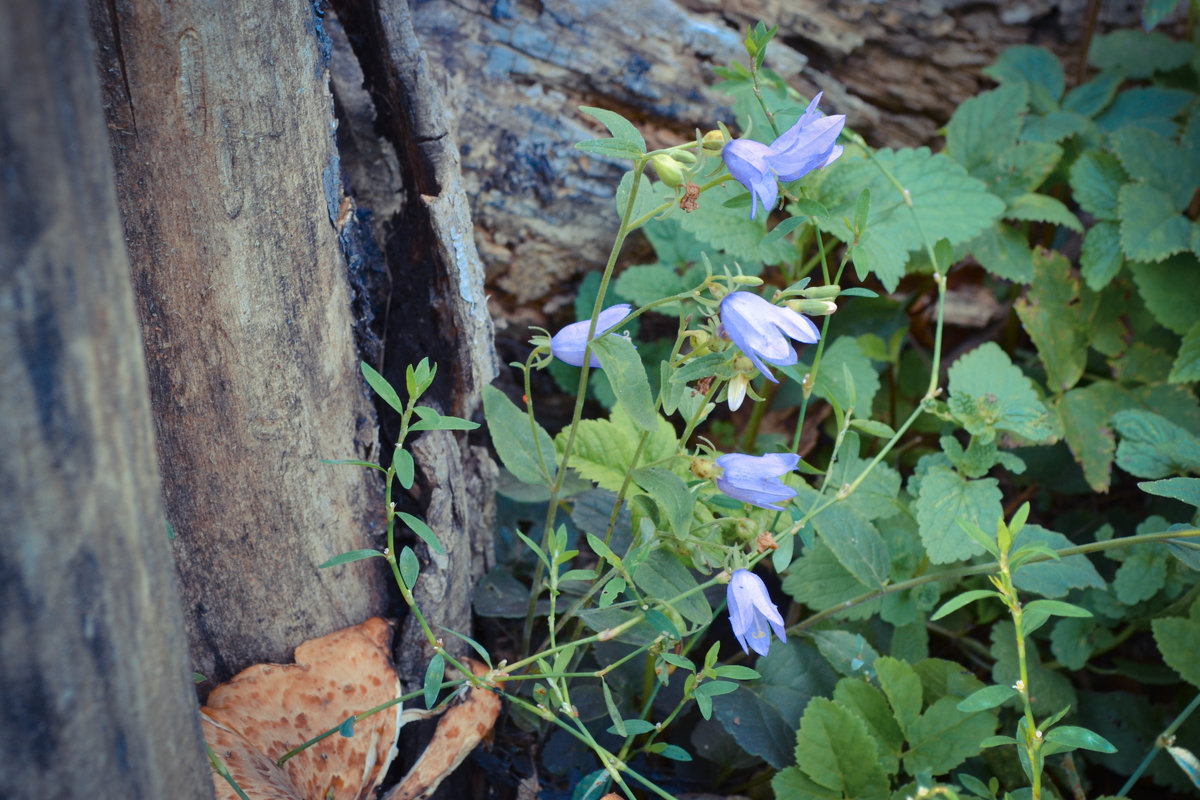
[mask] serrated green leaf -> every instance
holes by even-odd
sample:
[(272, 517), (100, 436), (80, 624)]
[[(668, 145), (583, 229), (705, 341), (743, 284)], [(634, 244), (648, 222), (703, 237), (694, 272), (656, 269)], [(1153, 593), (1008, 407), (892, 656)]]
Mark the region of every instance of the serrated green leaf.
[(1027, 193), (1013, 199), (1004, 213), (1004, 218), (1038, 222), (1047, 222), (1063, 226), (1079, 233), (1083, 233), (1083, 227), (1076, 216), (1068, 210), (1062, 202), (1046, 195), (1031, 193)]
[(1122, 186), (1119, 195), (1121, 220), (1120, 231), (1122, 249), (1129, 260), (1144, 262), (1161, 262), (1169, 256), (1186, 251), (1190, 248), (1191, 222), (1179, 210), (1166, 192), (1145, 182), (1138, 182)]
[(1058, 407), (1064, 430), (1064, 437), (1076, 461), (1081, 465), (1086, 481), (1096, 492), (1105, 492), (1109, 489), (1111, 468), (1116, 453), (1116, 442), (1108, 421), (1113, 412), (1125, 405), (1128, 401), (1116, 385), (1108, 382), (1097, 382), (1086, 387), (1073, 389), (1063, 397)]
[[(1065, 557), (1058, 560), (1026, 564), (1014, 571), (1013, 581), (1017, 588), (1047, 597), (1056, 598), (1066, 596), (1070, 590), (1090, 588), (1105, 589), (1107, 585), (1088, 557), (1082, 554)], [(1031, 524), (1023, 527), (1014, 540), (1014, 547), (1019, 548), (1038, 544), (1058, 551), (1074, 545), (1065, 535)]]
[(689, 491), (683, 480), (670, 471), (657, 468), (637, 470), (634, 474), (634, 479), (654, 500), (662, 509), (674, 532), (681, 538), (686, 537), (690, 529), (696, 499)]
[(1023, 78), (967, 99), (958, 106), (947, 126), (947, 140), (946, 153), (973, 173), (994, 163), (1001, 152), (1009, 148), (1016, 140), (1021, 130), (1024, 114), (1028, 105), (1029, 91)]
[(814, 783), (797, 767), (791, 766), (778, 772), (772, 777), (771, 786), (775, 797), (791, 800), (842, 800), (846, 796), (843, 792), (832, 790)]
[(1191, 276), (1200, 275), (1200, 261), (1190, 253), (1181, 253), (1157, 264), (1133, 261), (1127, 263), (1143, 302), (1159, 323), (1180, 336), (1185, 335), (1196, 322), (1196, 309), (1200, 307), (1200, 281), (1193, 280)]
[(1064, 111), (1071, 112), (1087, 117), (1094, 117), (1106, 108), (1112, 101), (1125, 77), (1124, 69), (1118, 68), (1100, 72), (1091, 80), (1068, 91), (1063, 100), (1062, 107)]
[(985, 711), (969, 713), (958, 710), (958, 699), (951, 697), (942, 697), (935, 702), (913, 723), (908, 732), (909, 749), (905, 754), (903, 761), (905, 771), (914, 775), (924, 772), (945, 774), (979, 751), (981, 742), (995, 732), (998, 722), (996, 714)]
[(439, 553), (446, 553), (435, 533), (432, 530), (425, 522), (414, 516), (405, 512), (397, 512), (397, 514), (409, 529), (418, 535), (430, 548)]
[(1152, 598), (1164, 587), (1167, 579), (1167, 567), (1168, 557), (1165, 549), (1151, 546), (1135, 546), (1127, 554), (1114, 576), (1112, 587), (1117, 598), (1123, 605), (1133, 605)]
[(1111, 138), (1112, 149), (1124, 170), (1134, 182), (1142, 181), (1166, 194), (1170, 199), (1170, 204), (1178, 211), (1184, 209), (1191, 200), (1196, 184), (1200, 179), (1200, 164), (1196, 160), (1196, 154), (1155, 132), (1135, 127), (1129, 127), (1114, 134)]
[(1117, 223), (1104, 221), (1098, 223), (1088, 230), (1085, 236), (1080, 257), (1081, 274), (1090, 289), (1099, 291), (1109, 284), (1118, 274), (1125, 261), (1120, 242), (1120, 230)]
[(1200, 321), (1198, 321), (1185, 333), (1177, 355), (1169, 375), (1168, 380), (1173, 383), (1191, 383), (1200, 380)]
[(1044, 48), (1027, 45), (1019, 45), (1006, 49), (992, 66), (984, 68), (983, 73), (1002, 84), (1025, 82), (1042, 87), (1051, 98), (1056, 101), (1061, 98), (1064, 90), (1065, 80), (1061, 64), (1056, 56)]
[(1197, 617), (1196, 606), (1193, 605), (1191, 618), (1173, 617), (1156, 619), (1152, 623), (1154, 638), (1165, 662), (1185, 680), (1195, 686), (1200, 688), (1200, 660), (1195, 655), (1200, 652), (1200, 621)]
[(854, 714), (865, 723), (877, 747), (877, 758), (885, 773), (891, 775), (899, 772), (899, 761), (904, 743), (904, 735), (894, 717), (883, 693), (870, 684), (858, 678), (844, 678), (835, 686), (834, 701)]
[(1072, 277), (1070, 262), (1060, 254), (1051, 251), (1047, 254), (1040, 252), (1034, 256), (1034, 277), (1031, 285), (1024, 295), (1014, 305), (1023, 326), (1037, 348), (1047, 372), (1047, 387), (1056, 394), (1069, 390), (1082, 376), (1087, 360), (1086, 330), (1079, 314), (1079, 282)]
[[(698, 286), (703, 279), (702, 270), (688, 270), (682, 276), (675, 267), (665, 263), (630, 266), (621, 273), (614, 285), (618, 294), (633, 301), (637, 306), (645, 306), (660, 299), (685, 292)], [(683, 308), (678, 302), (654, 307), (656, 312), (666, 314), (679, 314)]]
[(731, 260), (736, 261), (747, 274), (758, 275), (763, 264), (790, 263), (797, 258), (795, 247), (785, 239), (765, 243), (767, 214), (760, 214), (752, 221), (746, 209), (731, 209), (724, 207), (724, 203), (742, 193), (741, 185), (732, 180), (723, 185), (709, 190), (701, 198), (699, 208), (681, 218), (680, 226), (701, 242), (726, 254)]
[[(783, 590), (798, 601), (818, 611), (835, 607), (868, 592), (869, 588), (856, 579), (841, 563), (825, 543), (819, 539), (814, 546), (809, 548), (789, 568), (782, 584)], [(846, 617), (852, 619), (863, 619), (879, 612), (880, 601), (875, 599), (848, 609), (844, 612)]]
[(1117, 451), (1116, 464), (1126, 471), (1141, 478), (1162, 478), (1200, 468), (1200, 441), (1186, 430), (1163, 417), (1148, 411), (1130, 409), (1117, 412), (1112, 417), (1112, 424), (1121, 437)]
[[(812, 523), (821, 539), (834, 554), (838, 560), (861, 584), (870, 589), (881, 588), (888, 578), (890, 566), (890, 560), (887, 547), (874, 525), (843, 501), (831, 505), (812, 518)], [(817, 499), (817, 493), (804, 487), (798, 497), (802, 504), (811, 506)]]
[(1120, 188), (1130, 180), (1115, 155), (1103, 151), (1089, 150), (1082, 153), (1070, 167), (1070, 184), (1075, 199), (1083, 210), (1101, 220), (1120, 220), (1119, 195)]
[(796, 746), (796, 764), (814, 783), (858, 800), (886, 800), (890, 795), (890, 784), (876, 757), (876, 749), (865, 723), (858, 717), (827, 698), (818, 697), (809, 702), (802, 718)]
[(603, 336), (591, 343), (592, 351), (599, 359), (617, 400), (637, 427), (644, 432), (652, 432), (659, 422), (645, 369), (633, 343), (624, 336)]
[(1195, 95), (1189, 91), (1151, 87), (1127, 89), (1119, 93), (1114, 101), (1096, 120), (1097, 127), (1104, 133), (1113, 133), (1126, 127), (1131, 126), (1153, 131), (1164, 137), (1172, 139), (1178, 134), (1178, 125), (1174, 119), (1195, 101)]
[(1003, 512), (1001, 504), (1002, 497), (996, 479), (966, 480), (947, 467), (934, 466), (922, 479), (915, 507), (921, 539), (933, 564), (944, 564), (965, 559), (983, 553), (985, 549), (972, 539), (958, 524), (959, 518), (972, 523), (993, 537), (996, 525)]
[[(822, 224), (844, 242), (853, 241), (854, 235), (842, 220), (850, 218), (862, 188), (869, 188), (872, 198), (868, 225), (852, 254), (860, 279), (874, 272), (888, 291), (892, 291), (904, 274), (909, 252), (926, 246), (920, 231), (933, 243), (945, 237), (955, 246), (970, 241), (998, 219), (1003, 210), (1003, 201), (987, 191), (983, 183), (967, 174), (962, 166), (944, 154), (932, 155), (926, 147), (896, 151), (880, 150), (870, 159), (840, 159), (829, 168), (820, 185), (820, 199), (830, 210), (831, 217)], [(910, 207), (884, 170), (891, 174), (908, 193)]]
[(1175, 499), (1193, 506), (1200, 508), (1200, 478), (1182, 477), (1178, 477), (1148, 482), (1141, 482), (1137, 485), (1144, 491), (1150, 494)]
[(958, 703), (956, 707), (959, 711), (970, 713), (970, 712), (986, 710), (999, 706), (1017, 694), (1013, 688), (1009, 686), (991, 685), (976, 691)]
[[(870, 417), (873, 400), (881, 385), (877, 370), (853, 337), (838, 337), (826, 348), (814, 381), (814, 394), (827, 400), (831, 400), (843, 409), (851, 407), (850, 386), (845, 378), (845, 370), (849, 370), (855, 391), (853, 407), (855, 416)], [(780, 369), (798, 382), (802, 382), (805, 374), (811, 371), (811, 365), (804, 363)]]
[(1131, 29), (1115, 31), (1095, 37), (1088, 52), (1089, 63), (1099, 69), (1120, 69), (1130, 78), (1147, 78), (1160, 71), (1168, 71), (1187, 64), (1191, 59), (1194, 52), (1190, 43), (1174, 40), (1162, 33), (1149, 33)]
[(838, 673), (849, 676), (872, 675), (873, 666), (878, 657), (877, 651), (860, 635), (844, 630), (826, 630), (813, 633), (812, 638), (821, 654)]
[(384, 377), (363, 361), (359, 366), (365, 379), (378, 396), (399, 413), (403, 414), (404, 406), (394, 389)]
[(1033, 254), (1026, 237), (1005, 223), (999, 222), (987, 229), (968, 245), (968, 249), (987, 271), (999, 277), (1018, 283), (1029, 283), (1033, 276)]
[(615, 140), (632, 145), (638, 150), (639, 154), (647, 152), (644, 139), (636, 127), (622, 116), (614, 111), (600, 108), (585, 106), (580, 106), (579, 110), (599, 120), (609, 131)]
[[(570, 465), (584, 478), (595, 482), (600, 488), (615, 492), (619, 491), (624, 483), (626, 470), (637, 466), (633, 461), (641, 433), (621, 407), (616, 407), (608, 420), (584, 420), (578, 426)], [(659, 417), (657, 425), (642, 451), (641, 461), (649, 463), (675, 454), (676, 440), (674, 428), (667, 420)], [(560, 452), (565, 447), (567, 431), (563, 430), (554, 441)], [(632, 495), (640, 494), (641, 490), (634, 485), (627, 492)]]
[(949, 369), (950, 411), (970, 433), (983, 437), (986, 442), (1000, 431), (1006, 431), (1031, 441), (1045, 441), (1055, 437), (1045, 408), (1038, 399), (1029, 380), (997, 344), (989, 342), (957, 359)]
[(368, 549), (360, 549), (343, 553), (328, 560), (319, 565), (317, 569), (324, 569), (342, 564), (374, 557), (384, 557), (383, 553), (379, 551)]
[(1033, 115), (1027, 116), (1020, 137), (1021, 142), (1058, 143), (1077, 135), (1084, 135), (1093, 126), (1088, 117), (1073, 110), (1050, 111), (1042, 116)]
[(484, 386), (482, 393), (485, 414), (494, 447), (504, 466), (520, 481), (531, 484), (541, 484), (551, 482), (556, 472), (556, 453), (553, 441), (541, 426), (531, 422), (527, 414), (516, 407), (500, 390), (490, 386)]
[(896, 720), (902, 731), (906, 732), (919, 715), (922, 707), (922, 687), (920, 679), (915, 670), (908, 664), (898, 659), (883, 655), (875, 661), (876, 675), (893, 711)]
[(1051, 633), (1051, 649), (1054, 656), (1066, 669), (1077, 670), (1084, 668), (1093, 651), (1106, 649), (1116, 642), (1114, 637), (1106, 628), (1100, 627), (1095, 619), (1079, 618), (1061, 618), (1055, 625)]

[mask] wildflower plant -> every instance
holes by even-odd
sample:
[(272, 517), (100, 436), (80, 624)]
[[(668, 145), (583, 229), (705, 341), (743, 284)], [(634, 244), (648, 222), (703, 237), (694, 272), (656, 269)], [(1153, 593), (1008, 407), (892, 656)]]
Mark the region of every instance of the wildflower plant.
[[(498, 538), (504, 554), (473, 593), (478, 616), (520, 621), (487, 649), (467, 632), (454, 633), (493, 668), (467, 680), (502, 694), (513, 725), (543, 743), (544, 767), (579, 799), (695, 791), (695, 783), (770, 786), (778, 798), (1041, 797), (1068, 794), (1091, 763), (1123, 777), (1185, 790), (1196, 773), (1147, 758), (1118, 707), (1172, 738), (1160, 744), (1180, 764), (1193, 763), (1200, 732), (1186, 724), (1197, 692), (1200, 472), (1200, 329), (1194, 192), (1200, 170), (1200, 109), (1194, 45), (1139, 31), (1099, 37), (1091, 55), (1098, 74), (1067, 92), (1059, 61), (1040, 48), (1014, 47), (986, 72), (1000, 85), (964, 103), (948, 123), (945, 148), (876, 149), (763, 66), (773, 31), (760, 24), (746, 35), (747, 62), (718, 69), (737, 115), (674, 145), (650, 151), (636, 126), (612, 110), (582, 108), (611, 135), (579, 143), (580, 151), (629, 166), (616, 189), (616, 237), (603, 272), (582, 285), (580, 320), (533, 336), (528, 357), (514, 364), (520, 402), (492, 386), (482, 392), (487, 429), (504, 472)], [(411, 599), (423, 547), (438, 549), (437, 534), (388, 505), (388, 548), (340, 557), (385, 557), (435, 652), (423, 690), (427, 705), (448, 701), (444, 669), (457, 663)], [(410, 488), (414, 472), (403, 438), (415, 430), (469, 426), (416, 403), (434, 376), (425, 362), (410, 372), (407, 403), (366, 367), (368, 382), (404, 419), (387, 481)], [(1009, 314), (1000, 342), (965, 336), (947, 323), (947, 297), (962, 283), (979, 287)], [(1161, 708), (1120, 690), (1122, 644), (1138, 637), (1157, 646), (1167, 666), (1138, 667), (1166, 687)], [(547, 368), (570, 378), (575, 404), (560, 431), (544, 428), (533, 376)], [(625, 243), (637, 231), (656, 249), (659, 261), (616, 269)], [(674, 322), (675, 336), (653, 343), (626, 334), (648, 313)], [(1099, 516), (1077, 498), (1112, 490)], [(395, 520), (416, 536), (396, 555)], [(1091, 669), (1086, 690), (1071, 671)], [(598, 373), (608, 391), (588, 395)]]

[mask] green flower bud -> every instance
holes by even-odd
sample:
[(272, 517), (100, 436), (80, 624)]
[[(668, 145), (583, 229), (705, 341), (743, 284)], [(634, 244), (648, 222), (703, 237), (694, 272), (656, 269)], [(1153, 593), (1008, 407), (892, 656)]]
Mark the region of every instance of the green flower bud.
[(690, 470), (697, 478), (704, 479), (710, 479), (717, 475), (720, 471), (716, 466), (713, 460), (695, 455), (690, 462)]
[(663, 154), (653, 156), (650, 160), (662, 182), (672, 188), (679, 188), (684, 182), (683, 165), (671, 156)]
[(830, 300), (820, 299), (801, 299), (788, 301), (786, 305), (794, 311), (810, 316), (823, 316), (832, 314), (837, 311), (837, 304)]
[(703, 148), (706, 154), (714, 155), (719, 154), (724, 147), (727, 141), (724, 133), (720, 130), (710, 130), (703, 135), (702, 142)]
[(816, 299), (831, 299), (836, 298), (841, 291), (840, 285), (827, 285), (825, 286), (815, 286), (804, 289), (799, 293), (804, 297)]

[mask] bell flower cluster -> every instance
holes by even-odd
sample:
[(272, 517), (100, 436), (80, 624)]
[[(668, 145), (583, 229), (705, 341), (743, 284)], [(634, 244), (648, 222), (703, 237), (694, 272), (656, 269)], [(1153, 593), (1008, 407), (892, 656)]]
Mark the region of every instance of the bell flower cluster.
[(751, 218), (754, 218), (759, 204), (769, 213), (778, 198), (778, 181), (787, 182), (796, 180), (815, 169), (829, 165), (842, 154), (843, 148), (835, 143), (845, 123), (845, 115), (825, 116), (816, 109), (823, 93), (818, 93), (798, 121), (769, 145), (745, 138), (732, 140), (722, 149), (722, 157), (730, 174), (751, 192)]
[(797, 363), (798, 357), (789, 339), (808, 344), (815, 343), (820, 340), (820, 332), (810, 320), (789, 308), (777, 306), (751, 292), (735, 291), (726, 296), (720, 303), (721, 328), (761, 373), (773, 382), (778, 382), (764, 362), (768, 362), (777, 366), (789, 366)]

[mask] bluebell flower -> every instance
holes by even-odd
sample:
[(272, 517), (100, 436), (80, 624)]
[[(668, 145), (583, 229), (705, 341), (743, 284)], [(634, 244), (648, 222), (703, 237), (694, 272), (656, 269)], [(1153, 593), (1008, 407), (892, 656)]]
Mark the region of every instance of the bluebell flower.
[(820, 340), (819, 330), (808, 318), (788, 308), (777, 306), (751, 292), (737, 291), (729, 294), (720, 303), (721, 326), (729, 337), (763, 375), (773, 382), (777, 382), (764, 361), (780, 366), (789, 366), (797, 363), (798, 357), (789, 340), (793, 339), (802, 343), (814, 343)]
[(714, 463), (724, 471), (716, 480), (717, 488), (728, 496), (761, 508), (783, 510), (780, 504), (796, 497), (797, 491), (785, 485), (780, 477), (795, 469), (799, 461), (799, 455), (790, 453), (774, 453), (761, 456), (754, 456), (733, 453), (720, 456)]
[[(565, 363), (578, 367), (582, 366), (587, 343), (587, 336), (590, 325), (590, 319), (566, 325), (551, 338), (551, 349), (554, 356)], [(597, 319), (595, 339), (610, 332), (631, 312), (631, 304), (618, 304), (601, 311)], [(598, 356), (591, 354), (590, 366), (595, 369), (601, 366)]]
[(745, 569), (738, 569), (733, 573), (727, 588), (727, 605), (733, 632), (746, 653), (751, 649), (763, 656), (768, 656), (772, 629), (781, 641), (786, 642), (786, 634), (783, 619), (777, 607), (771, 600), (763, 581), (755, 574)]
[(754, 219), (759, 203), (769, 213), (778, 198), (777, 181), (795, 181), (812, 170), (829, 165), (842, 154), (843, 148), (835, 143), (845, 123), (845, 115), (824, 116), (816, 109), (823, 93), (819, 93), (813, 99), (800, 119), (770, 145), (743, 138), (731, 141), (723, 148), (722, 155), (729, 173), (752, 193), (751, 218)]

